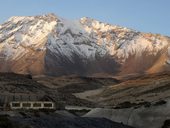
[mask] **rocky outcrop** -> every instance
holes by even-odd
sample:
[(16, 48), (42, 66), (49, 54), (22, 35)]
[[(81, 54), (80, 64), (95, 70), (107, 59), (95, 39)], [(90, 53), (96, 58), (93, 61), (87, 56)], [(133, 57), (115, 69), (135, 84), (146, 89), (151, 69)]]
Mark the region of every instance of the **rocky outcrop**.
[(147, 107), (136, 108), (118, 109), (107, 109), (101, 108), (95, 109), (85, 115), (85, 117), (100, 117), (110, 119), (117, 122), (122, 122), (125, 124), (132, 126), (136, 128), (162, 128), (162, 125), (163, 127), (165, 121), (170, 119), (170, 104), (169, 100), (166, 104), (162, 105)]

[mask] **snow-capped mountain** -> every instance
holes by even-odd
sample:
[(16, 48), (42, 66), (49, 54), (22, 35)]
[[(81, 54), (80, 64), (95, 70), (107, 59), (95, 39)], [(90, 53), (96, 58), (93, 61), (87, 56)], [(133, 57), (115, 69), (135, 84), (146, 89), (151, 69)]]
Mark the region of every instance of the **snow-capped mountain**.
[(86, 17), (74, 21), (68, 20), (58, 17), (53, 14), (47, 14), (49, 15), (22, 17), (12, 17), (6, 22), (0, 26), (0, 71), (3, 72), (30, 73), (36, 75), (42, 74), (55, 75), (65, 75), (69, 74), (86, 75), (91, 75), (106, 74), (110, 75), (130, 73), (142, 73), (146, 72), (151, 73), (170, 70), (170, 38), (157, 34), (143, 33), (123, 27), (108, 24)]

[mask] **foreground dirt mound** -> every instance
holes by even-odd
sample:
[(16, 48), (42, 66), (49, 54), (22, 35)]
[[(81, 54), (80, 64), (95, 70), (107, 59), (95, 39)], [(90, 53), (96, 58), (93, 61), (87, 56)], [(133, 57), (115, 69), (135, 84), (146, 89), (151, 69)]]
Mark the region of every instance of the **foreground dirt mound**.
[[(103, 118), (89, 118), (83, 117), (85, 118), (80, 117), (70, 118), (65, 116), (57, 115), (51, 114), (53, 115), (40, 115), (40, 117), (35, 116), (29, 117), (24, 117), (26, 118), (20, 117), (16, 117), (8, 118), (12, 123), (16, 123), (19, 126), (23, 126), (21, 128), (56, 128), (133, 128), (128, 126), (127, 126), (120, 123), (113, 122), (107, 119)], [(21, 127), (17, 127), (19, 128)]]

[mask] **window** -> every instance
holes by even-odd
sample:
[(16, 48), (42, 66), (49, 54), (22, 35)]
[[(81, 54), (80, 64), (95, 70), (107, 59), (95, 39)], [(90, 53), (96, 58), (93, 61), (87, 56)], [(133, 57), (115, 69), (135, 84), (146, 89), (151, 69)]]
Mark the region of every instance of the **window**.
[(51, 103), (44, 103), (44, 107), (48, 107), (46, 108), (51, 107), (54, 105)]
[(41, 103), (35, 103), (34, 102), (33, 107), (41, 107)]
[(22, 107), (31, 107), (31, 103), (24, 103), (23, 102)]
[(12, 107), (20, 107), (20, 103), (12, 103)]

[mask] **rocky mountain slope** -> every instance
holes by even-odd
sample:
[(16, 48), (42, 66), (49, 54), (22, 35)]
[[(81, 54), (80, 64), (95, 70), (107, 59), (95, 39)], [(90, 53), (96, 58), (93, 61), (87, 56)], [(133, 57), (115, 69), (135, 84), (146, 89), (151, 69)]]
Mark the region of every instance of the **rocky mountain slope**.
[(49, 15), (21, 17), (12, 17), (6, 22), (0, 25), (0, 71), (3, 72), (27, 73), (35, 75), (66, 75), (75, 74), (85, 76), (90, 75), (94, 76), (99, 75), (112, 75), (119, 74), (142, 73), (150, 73), (161, 72), (166, 70), (170, 70), (169, 60), (170, 48), (169, 50), (170, 42), (170, 38), (157, 34), (143, 33), (123, 27), (108, 24), (86, 17), (73, 21), (68, 20), (58, 17), (53, 14), (47, 14)]
[(169, 114), (170, 108), (170, 73), (166, 72), (168, 73), (163, 73), (148, 75), (139, 76), (135, 78), (131, 78), (120, 83), (115, 85), (115, 84), (103, 88), (102, 87), (100, 91), (96, 90), (91, 91), (91, 93), (88, 93), (88, 91), (82, 92), (78, 94), (76, 94), (77, 97), (88, 100), (92, 102), (96, 102), (99, 106), (103, 105), (103, 107), (93, 109), (84, 116), (87, 117), (96, 117), (105, 118), (118, 122), (123, 122), (123, 124), (129, 125), (134, 127), (137, 128), (168, 128), (170, 125), (169, 126), (170, 112)]
[(106, 87), (103, 91), (95, 96), (93, 96), (95, 102), (100, 103), (106, 106), (109, 106), (113, 108), (124, 108), (133, 107), (144, 106), (148, 106), (148, 107), (156, 104), (157, 102), (165, 100), (170, 98), (169, 92), (170, 90), (170, 73), (166, 72), (168, 73), (164, 73), (148, 75), (140, 76), (140, 77), (125, 81), (118, 84)]

